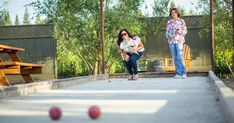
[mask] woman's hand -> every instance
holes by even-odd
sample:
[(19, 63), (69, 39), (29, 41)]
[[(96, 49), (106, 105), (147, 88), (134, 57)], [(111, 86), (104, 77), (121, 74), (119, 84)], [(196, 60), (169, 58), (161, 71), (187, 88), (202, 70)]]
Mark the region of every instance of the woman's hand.
[(138, 52), (138, 47), (133, 47), (132, 50), (136, 52), (137, 50)]
[(182, 35), (182, 30), (181, 29), (177, 29), (176, 32), (176, 34), (181, 35)]
[(127, 61), (128, 62), (130, 57), (129, 56), (128, 54), (125, 54), (124, 58), (126, 62)]

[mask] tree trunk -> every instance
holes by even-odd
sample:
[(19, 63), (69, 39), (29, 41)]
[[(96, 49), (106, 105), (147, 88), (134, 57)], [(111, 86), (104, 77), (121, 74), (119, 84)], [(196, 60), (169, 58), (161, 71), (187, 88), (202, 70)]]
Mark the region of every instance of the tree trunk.
[(98, 73), (98, 67), (99, 69), (98, 65), (98, 61), (95, 61), (94, 71), (94, 75), (97, 75)]
[(101, 69), (100, 65), (101, 65), (99, 60), (98, 62), (98, 74), (101, 74)]
[(73, 62), (73, 66), (74, 74), (77, 78), (78, 75), (78, 72), (76, 68), (76, 64), (77, 63)]
[[(76, 51), (77, 55), (80, 57), (85, 64), (86, 66), (89, 70), (90, 71), (92, 71), (93, 69), (93, 67), (89, 61), (84, 58), (86, 57), (83, 57), (81, 53), (77, 50)], [(90, 70), (90, 69), (91, 69), (92, 70)]]

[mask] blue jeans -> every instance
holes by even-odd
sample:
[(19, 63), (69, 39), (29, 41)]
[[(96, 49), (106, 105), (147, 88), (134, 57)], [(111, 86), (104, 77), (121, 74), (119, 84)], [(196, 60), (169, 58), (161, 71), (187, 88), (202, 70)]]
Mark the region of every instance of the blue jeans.
[(138, 52), (138, 54), (132, 53), (134, 54), (129, 54), (128, 52), (128, 54), (130, 58), (129, 57), (129, 61), (125, 61), (126, 67), (129, 73), (129, 74), (134, 75), (132, 74), (136, 75), (138, 73), (137, 68), (137, 60), (139, 60), (143, 53), (144, 52)]
[(183, 44), (181, 44), (169, 43), (170, 48), (171, 52), (173, 58), (176, 71), (176, 75), (183, 76), (181, 75), (186, 75), (186, 70), (184, 61), (183, 56)]

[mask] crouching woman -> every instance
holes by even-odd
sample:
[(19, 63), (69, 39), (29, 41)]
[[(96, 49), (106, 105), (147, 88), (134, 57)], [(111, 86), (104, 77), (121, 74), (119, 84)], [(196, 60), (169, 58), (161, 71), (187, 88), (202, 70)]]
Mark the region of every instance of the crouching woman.
[(123, 29), (119, 32), (118, 36), (118, 40), (117, 42), (122, 53), (126, 67), (130, 75), (129, 74), (128, 80), (137, 80), (138, 78), (138, 69), (137, 62), (141, 57), (145, 49), (144, 50), (144, 46), (141, 41), (141, 40), (138, 36), (134, 36), (134, 38), (127, 29)]

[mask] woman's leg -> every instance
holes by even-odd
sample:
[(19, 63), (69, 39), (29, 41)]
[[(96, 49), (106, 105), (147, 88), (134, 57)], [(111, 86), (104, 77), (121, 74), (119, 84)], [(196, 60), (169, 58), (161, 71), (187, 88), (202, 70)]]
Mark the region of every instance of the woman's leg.
[(126, 67), (130, 75), (129, 74), (128, 80), (133, 80), (134, 75), (133, 72), (132, 66), (130, 62), (128, 61), (129, 62), (125, 61)]
[[(130, 60), (129, 61), (125, 61), (124, 59), (126, 67), (130, 75), (128, 79), (130, 80), (133, 79), (133, 73), (132, 64)], [(129, 60), (131, 56), (131, 54), (127, 54), (129, 55)]]
[(178, 70), (180, 74), (180, 76), (186, 75), (186, 71), (183, 55), (183, 44), (176, 44), (177, 56), (178, 66)]
[(129, 74), (133, 75), (132, 63), (131, 65), (130, 61), (125, 61), (126, 67), (129, 73)]
[(143, 53), (142, 52), (138, 52), (138, 54), (132, 54), (132, 55), (129, 60), (133, 70), (134, 75), (137, 75), (138, 73), (137, 69), (138, 71), (137, 67), (138, 68), (137, 64), (137, 60), (139, 60)]
[(169, 45), (173, 59), (175, 67), (176, 75), (181, 76), (180, 74), (179, 67), (179, 63), (177, 57), (177, 55), (178, 53), (176, 44), (172, 43), (169, 43)]

